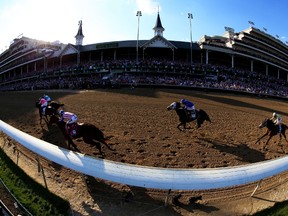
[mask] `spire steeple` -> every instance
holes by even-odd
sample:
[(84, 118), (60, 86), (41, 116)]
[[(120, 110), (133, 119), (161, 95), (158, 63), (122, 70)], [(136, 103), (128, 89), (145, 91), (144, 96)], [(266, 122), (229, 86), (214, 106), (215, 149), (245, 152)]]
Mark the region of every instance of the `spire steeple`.
[(80, 20), (78, 24), (79, 26), (77, 34), (75, 37), (76, 39), (76, 45), (82, 45), (84, 36), (82, 30), (82, 20)]
[(159, 11), (158, 11), (156, 23), (154, 29), (153, 27), (154, 32), (154, 36), (159, 36), (157, 35), (162, 36), (163, 36), (163, 31), (165, 30), (162, 25), (159, 13)]

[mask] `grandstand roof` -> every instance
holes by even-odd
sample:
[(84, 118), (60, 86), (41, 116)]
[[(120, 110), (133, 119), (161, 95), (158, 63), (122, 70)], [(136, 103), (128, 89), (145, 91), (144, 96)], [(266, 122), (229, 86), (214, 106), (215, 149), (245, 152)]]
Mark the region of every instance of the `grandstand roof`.
[[(122, 48), (127, 48), (136, 47), (137, 43), (137, 40), (129, 40), (125, 41), (115, 41), (99, 43), (92, 44), (81, 46), (79, 48), (81, 52), (90, 51), (99, 49)], [(191, 42), (177, 41), (169, 41), (162, 37), (170, 47), (172, 47), (180, 49), (189, 49), (191, 44), (189, 43)], [(139, 45), (139, 47), (142, 47), (150, 41), (154, 39), (158, 36), (154, 36), (151, 40), (140, 40), (138, 41)], [(195, 50), (201, 50), (199, 45), (197, 44), (199, 43), (193, 43), (193, 47), (191, 47)], [(76, 48), (78, 47), (75, 45), (71, 45), (73, 46)]]

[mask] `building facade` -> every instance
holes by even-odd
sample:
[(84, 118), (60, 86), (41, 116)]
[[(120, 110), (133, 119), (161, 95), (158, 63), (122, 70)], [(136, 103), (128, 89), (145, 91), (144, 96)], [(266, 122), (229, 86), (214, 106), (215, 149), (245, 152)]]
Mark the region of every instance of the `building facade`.
[[(49, 42), (41, 41), (24, 37), (14, 39), (12, 44), (0, 56), (0, 86), (10, 85), (12, 83), (21, 82), (28, 80), (39, 79), (39, 77), (45, 77), (57, 76), (77, 71), (81, 73), (84, 70), (90, 73), (96, 73), (105, 71), (121, 73), (132, 72), (140, 73), (148, 72), (152, 73), (163, 72), (192, 75), (199, 74), (207, 74), (207, 71), (203, 70), (203, 65), (215, 65), (235, 69), (243, 70), (260, 73), (268, 77), (272, 77), (288, 81), (288, 46), (278, 39), (273, 37), (265, 32), (253, 27), (247, 29), (240, 32), (235, 33), (233, 29), (225, 27), (226, 31), (223, 36), (209, 36), (205, 35), (197, 42), (187, 42), (167, 40), (164, 36), (164, 29), (161, 23), (160, 16), (158, 12), (154, 32), (154, 37), (149, 40), (136, 40), (108, 42), (83, 45), (82, 21), (79, 21), (78, 31), (75, 37), (76, 41), (75, 45), (71, 44), (62, 44), (58, 42)], [(192, 60), (191, 53), (193, 56), (193, 63)]]

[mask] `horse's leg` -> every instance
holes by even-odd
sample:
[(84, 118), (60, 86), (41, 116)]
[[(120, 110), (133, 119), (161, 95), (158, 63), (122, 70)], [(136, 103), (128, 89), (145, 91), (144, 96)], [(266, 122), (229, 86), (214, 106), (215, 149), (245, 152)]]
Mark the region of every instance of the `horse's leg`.
[(78, 152), (80, 152), (80, 151), (77, 147), (77, 146), (70, 137), (70, 136), (66, 134), (66, 130), (65, 132), (64, 136), (65, 134), (65, 139), (67, 143), (68, 148), (70, 151), (70, 148), (71, 150), (70, 145), (72, 145), (74, 149)]
[(279, 135), (279, 140), (278, 145), (282, 144), (281, 143), (282, 137), (282, 131)]
[(46, 116), (48, 115), (43, 116), (46, 117), (44, 119), (46, 123), (46, 125), (49, 121), (48, 117)]
[(39, 114), (40, 118), (39, 122), (42, 129), (43, 129), (42, 120), (43, 116), (40, 108), (39, 109)]
[(41, 128), (43, 129), (42, 120), (42, 116), (40, 116), (40, 122), (39, 120)]
[(112, 148), (105, 142), (107, 141), (103, 140), (100, 140), (102, 141), (98, 141), (100, 142), (106, 146), (109, 150), (114, 151), (116, 150)]
[(95, 147), (99, 150), (99, 154), (103, 157), (103, 152), (102, 151), (101, 144), (98, 142), (93, 141), (92, 139), (83, 137), (83, 140), (84, 142), (94, 146), (97, 146)]
[(268, 135), (268, 130), (264, 135), (259, 138), (255, 143), (256, 144), (263, 138)]
[(200, 128), (201, 124), (200, 120), (198, 118), (196, 121), (196, 129)]
[(271, 135), (270, 135), (265, 144), (266, 145), (267, 145), (272, 137)]
[(180, 131), (184, 131), (179, 127), (184, 124), (182, 123), (181, 123), (177, 125), (177, 127)]
[(282, 134), (284, 137), (287, 143), (288, 143), (287, 138), (284, 130), (282, 133)]

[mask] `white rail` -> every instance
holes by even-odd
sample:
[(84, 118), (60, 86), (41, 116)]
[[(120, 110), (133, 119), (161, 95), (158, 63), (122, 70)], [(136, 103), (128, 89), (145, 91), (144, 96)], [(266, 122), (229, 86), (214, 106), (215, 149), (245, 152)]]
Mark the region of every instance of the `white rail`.
[(122, 163), (101, 159), (95, 158), (71, 151), (65, 149), (39, 139), (34, 137), (19, 130), (0, 120), (0, 129), (9, 136), (30, 150), (48, 159), (66, 167), (85, 174), (99, 178), (123, 184), (147, 188), (181, 190), (197, 190), (214, 189), (235, 186), (249, 183), (284, 172), (288, 167), (288, 156), (267, 161), (246, 165), (221, 168), (189, 169), (176, 169), (160, 168), (141, 166)]

